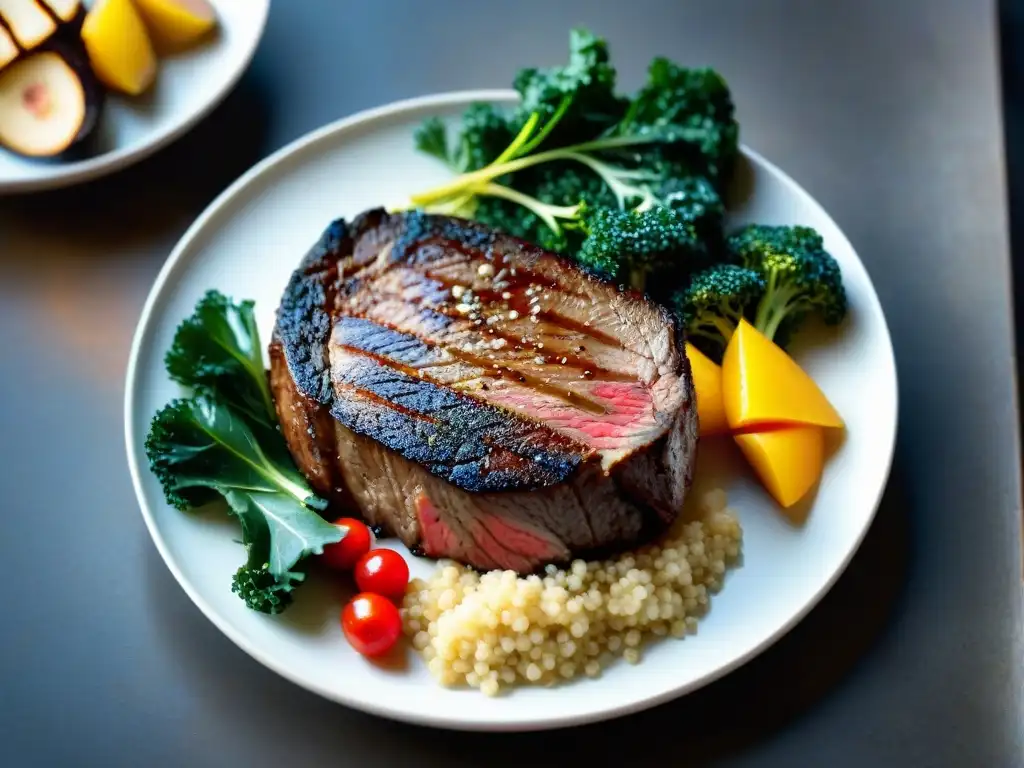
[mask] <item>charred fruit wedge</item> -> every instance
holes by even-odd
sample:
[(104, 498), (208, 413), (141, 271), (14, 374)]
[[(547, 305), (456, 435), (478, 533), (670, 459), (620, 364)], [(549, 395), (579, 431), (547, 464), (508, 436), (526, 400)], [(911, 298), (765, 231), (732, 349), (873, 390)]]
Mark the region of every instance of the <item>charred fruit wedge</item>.
[(28, 53), (50, 47), (50, 42), (76, 43), (81, 23), (85, 14), (81, 0), (0, 0), (0, 71)]
[(42, 0), (42, 2), (59, 21), (66, 23), (70, 23), (78, 20), (82, 14), (83, 7), (80, 0)]
[(4, 27), (0, 26), (0, 68), (1, 70), (17, 58), (20, 52), (13, 39)]
[(207, 0), (135, 0), (135, 4), (149, 30), (155, 45), (162, 52), (176, 52), (187, 48), (206, 37), (217, 25), (216, 13)]
[(131, 0), (98, 0), (86, 16), (81, 33), (93, 70), (101, 82), (110, 88), (134, 96), (140, 95), (152, 85), (157, 73), (157, 58), (144, 23)]
[(63, 54), (54, 48), (25, 55), (0, 72), (0, 145), (19, 154), (32, 157), (53, 157), (63, 153), (86, 138), (95, 127), (102, 102), (101, 92), (87, 67), (71, 54)]
[(57, 32), (58, 26), (57, 22), (44, 5), (34, 0), (0, 0), (0, 15), (20, 48), (25, 51), (29, 51), (43, 44)]

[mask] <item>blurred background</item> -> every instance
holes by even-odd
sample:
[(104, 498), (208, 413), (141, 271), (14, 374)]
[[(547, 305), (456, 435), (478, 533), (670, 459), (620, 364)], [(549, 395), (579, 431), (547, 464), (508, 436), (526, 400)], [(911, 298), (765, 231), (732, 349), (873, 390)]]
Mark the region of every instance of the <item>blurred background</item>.
[[(1024, 271), (1011, 272), (1010, 245), (1024, 238), (1024, 2), (971, 0), (691, 0), (471, 2), (278, 0), (253, 65), (225, 102), (189, 134), (138, 166), (81, 188), (0, 199), (0, 506), (7, 601), (0, 625), (0, 765), (22, 766), (415, 764), (422, 765), (554, 765), (621, 754), (634, 764), (1024, 766), (1019, 445), (1012, 294), (1024, 290)], [(130, 340), (150, 284), (175, 243), (199, 212), (254, 162), (318, 126), (365, 108), (433, 91), (506, 86), (519, 65), (561, 60), (567, 28), (584, 23), (610, 40), (623, 89), (636, 88), (653, 53), (720, 69), (733, 89), (745, 142), (787, 170), (829, 211), (853, 242), (874, 279), (892, 329), (900, 378), (901, 418), (896, 464), (880, 514), (856, 560), (827, 598), (796, 630), (760, 658), (707, 689), (641, 716), (560, 734), (460, 737), (394, 724), (332, 705), (278, 678), (239, 651), (196, 611), (163, 565), (141, 521), (125, 462), (121, 397)]]

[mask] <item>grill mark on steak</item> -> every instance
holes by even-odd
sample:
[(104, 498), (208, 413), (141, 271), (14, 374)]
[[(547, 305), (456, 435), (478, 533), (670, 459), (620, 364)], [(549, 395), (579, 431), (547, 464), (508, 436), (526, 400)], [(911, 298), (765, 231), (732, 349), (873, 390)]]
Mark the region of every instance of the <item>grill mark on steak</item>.
[(363, 399), (382, 408), (393, 410), (401, 415), (425, 424), (436, 424), (437, 420), (434, 416), (416, 411), (405, 406), (391, 401), (373, 392), (368, 391), (348, 382), (335, 382), (335, 389), (347, 390)]
[[(410, 270), (391, 269), (386, 280), (378, 279), (359, 288), (373, 291), (376, 300), (369, 306), (365, 300), (350, 299), (345, 309), (350, 316), (372, 319), (376, 324), (414, 335), (426, 342), (436, 343), (410, 328), (372, 316), (373, 309), (383, 299), (392, 299), (423, 308), (435, 315), (431, 332), (440, 332), (462, 321), (462, 331), (477, 331), (482, 338), (500, 339), (513, 346), (522, 346), (523, 338), (538, 335), (539, 330), (530, 323), (529, 303), (522, 309), (516, 309), (517, 305), (524, 306), (511, 291), (496, 292), (472, 291), (480, 301), (479, 318), (483, 321), (478, 326), (457, 310), (451, 299), (450, 289), (441, 289), (426, 285), (426, 277)], [(628, 352), (618, 341), (591, 326), (586, 326), (556, 311), (543, 309), (534, 315), (545, 324), (543, 335), (565, 341), (571, 339), (576, 350), (564, 350), (557, 356), (566, 358), (565, 368), (591, 372), (594, 376), (623, 381), (636, 379), (634, 372), (612, 369), (603, 365), (592, 356), (586, 357), (579, 353), (594, 348), (595, 343)], [(419, 286), (408, 281), (402, 282), (402, 291), (389, 284), (394, 279), (400, 279), (404, 275), (422, 280), (423, 291), (418, 294), (409, 291)], [(522, 322), (508, 320), (511, 311), (515, 311)], [(502, 292), (511, 294), (511, 299), (501, 299)], [(488, 324), (489, 318), (498, 318), (493, 324)]]
[[(603, 400), (588, 399), (586, 395), (540, 381), (540, 375), (528, 374), (508, 363), (496, 369), (487, 359), (461, 351), (458, 343), (442, 349), (369, 320), (347, 316), (337, 320), (331, 344), (350, 353), (362, 353), (405, 374), (458, 390), (473, 399), (499, 407), (528, 418), (544, 418), (551, 429), (603, 452), (610, 466), (621, 452), (623, 445), (643, 438), (647, 433), (661, 428), (648, 393), (634, 384), (624, 387), (613, 382), (589, 381), (584, 385)], [(556, 402), (545, 402), (542, 395), (551, 395)], [(572, 409), (584, 411), (582, 415)], [(596, 416), (606, 417), (595, 421)], [(474, 366), (459, 365), (464, 362)]]
[[(353, 397), (335, 397), (331, 414), (355, 432), (369, 436), (409, 459), (429, 466), (432, 472), (469, 490), (489, 490), (542, 487), (562, 482), (590, 452), (587, 448), (541, 425), (526, 421), (453, 391), (405, 374), (364, 357), (342, 355), (335, 358), (331, 373), (337, 388), (353, 392)], [(423, 419), (424, 415), (435, 417), (429, 424)], [(512, 461), (507, 454), (513, 454), (518, 460)], [(374, 397), (361, 397), (363, 391)]]
[[(339, 319), (336, 324), (333, 344), (354, 354), (362, 354), (411, 376), (416, 376), (438, 383), (438, 379), (430, 377), (430, 370), (453, 366), (460, 362), (473, 366), (473, 371), (461, 379), (446, 379), (443, 383), (449, 387), (480, 379), (502, 379), (514, 381), (595, 415), (608, 414), (608, 408), (599, 402), (574, 391), (548, 383), (540, 376), (508, 362), (495, 368), (495, 355), (475, 354), (458, 345), (442, 347), (437, 342), (414, 335), (402, 327), (393, 325), (380, 320), (371, 320), (360, 315), (351, 315)], [(628, 380), (617, 376), (608, 378), (615, 381)]]

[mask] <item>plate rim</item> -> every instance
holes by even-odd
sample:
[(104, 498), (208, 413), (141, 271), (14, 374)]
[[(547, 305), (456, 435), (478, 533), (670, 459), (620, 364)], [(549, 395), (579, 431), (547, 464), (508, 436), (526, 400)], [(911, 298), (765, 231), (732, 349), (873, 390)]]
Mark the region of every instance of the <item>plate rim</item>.
[(9, 181), (0, 180), (0, 196), (40, 192), (64, 188), (92, 181), (128, 168), (161, 150), (188, 132), (220, 105), (237, 84), (248, 69), (264, 36), (269, 16), (271, 0), (249, 0), (251, 10), (260, 14), (254, 33), (249, 41), (239, 66), (206, 103), (180, 121), (155, 132), (149, 139), (79, 161), (66, 163), (66, 171), (50, 176)]
[(837, 568), (807, 602), (770, 635), (720, 667), (682, 685), (649, 697), (582, 715), (572, 715), (508, 722), (498, 718), (467, 722), (448, 718), (443, 715), (419, 715), (369, 703), (319, 684), (298, 679), (285, 665), (275, 662), (229, 624), (195, 590), (175, 562), (149, 508), (142, 485), (141, 470), (134, 453), (139, 440), (134, 427), (135, 395), (138, 364), (144, 341), (151, 331), (154, 310), (175, 270), (198, 235), (228, 206), (233, 198), (266, 171), (326, 137), (347, 132), (378, 120), (429, 108), (451, 108), (477, 101), (508, 103), (518, 100), (518, 94), (512, 89), (481, 89), (441, 92), (399, 100), (351, 114), (306, 133), (252, 166), (214, 199), (180, 237), (158, 273), (147, 296), (133, 336), (125, 378), (124, 420), (127, 459), (137, 502), (150, 535), (168, 570), (201, 613), (241, 650), (268, 669), (296, 685), (326, 699), (366, 713), (406, 723), (456, 731), (515, 732), (549, 730), (609, 720), (647, 710), (696, 691), (747, 664), (785, 636), (815, 608), (845, 572), (871, 528), (891, 476), (898, 426), (899, 400), (898, 374), (891, 334), (880, 299), (866, 266), (838, 223), (811, 194), (782, 169), (745, 144), (740, 144), (742, 153), (777, 176), (785, 186), (834, 223), (866, 273), (869, 297), (879, 308), (887, 356), (892, 370), (893, 402), (884, 473), (871, 504), (870, 514)]

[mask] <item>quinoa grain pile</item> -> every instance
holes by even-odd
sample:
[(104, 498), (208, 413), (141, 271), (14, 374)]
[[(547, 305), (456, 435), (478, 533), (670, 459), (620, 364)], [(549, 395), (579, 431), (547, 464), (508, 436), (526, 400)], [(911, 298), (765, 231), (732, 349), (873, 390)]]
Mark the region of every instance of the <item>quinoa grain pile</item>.
[(567, 570), (548, 566), (544, 574), (521, 577), (510, 571), (476, 572), (457, 564), (443, 563), (429, 581), (413, 580), (402, 605), (403, 625), (415, 648), (422, 652), (434, 677), (445, 686), (470, 685), (491, 696), (515, 684), (549, 685), (584, 675), (595, 677), (617, 656), (637, 664), (644, 640), (652, 636), (682, 638), (696, 631), (698, 619), (708, 610), (710, 596), (721, 588), (726, 570), (739, 556), (741, 537), (740, 523), (726, 505), (726, 494), (720, 489), (706, 493), (700, 500), (701, 519), (680, 523), (658, 542), (604, 561), (574, 561)]

